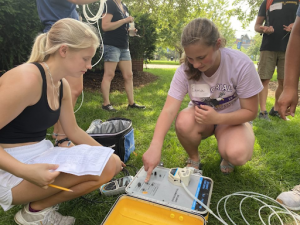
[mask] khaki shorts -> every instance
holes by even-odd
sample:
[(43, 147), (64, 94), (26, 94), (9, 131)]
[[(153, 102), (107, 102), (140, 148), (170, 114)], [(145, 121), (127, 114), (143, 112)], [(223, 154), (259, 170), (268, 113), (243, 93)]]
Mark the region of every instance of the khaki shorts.
[(277, 79), (284, 79), (284, 72), (285, 56), (285, 52), (279, 51), (261, 51), (260, 54), (260, 58), (258, 66), (258, 73), (261, 79), (272, 79), (275, 69), (276, 66), (277, 68)]

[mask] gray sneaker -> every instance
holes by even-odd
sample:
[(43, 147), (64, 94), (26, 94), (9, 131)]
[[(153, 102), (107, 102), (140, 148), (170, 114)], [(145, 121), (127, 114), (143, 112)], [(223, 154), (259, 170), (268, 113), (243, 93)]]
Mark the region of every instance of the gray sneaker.
[(14, 218), (15, 222), (19, 225), (74, 225), (75, 223), (75, 218), (70, 216), (63, 216), (55, 210), (58, 210), (58, 205), (51, 207), (45, 209), (38, 212), (30, 212), (29, 209), (29, 204), (27, 204), (23, 209), (17, 212)]
[(276, 198), (276, 202), (277, 201), (282, 204), (287, 208), (291, 210), (296, 210), (294, 211), (300, 210), (300, 185), (296, 185), (291, 191), (283, 192)]
[(270, 121), (270, 119), (268, 115), (268, 112), (266, 111), (262, 111), (264, 112), (260, 112), (258, 116), (259, 119), (263, 119), (269, 121)]

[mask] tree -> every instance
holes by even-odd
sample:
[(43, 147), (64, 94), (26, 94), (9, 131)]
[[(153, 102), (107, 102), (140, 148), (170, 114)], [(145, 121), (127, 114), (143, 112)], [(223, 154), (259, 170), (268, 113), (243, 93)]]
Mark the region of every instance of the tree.
[(24, 5), (24, 1), (10, 0), (0, 0), (0, 22), (1, 20), (0, 29), (0, 70), (9, 70), (15, 66), (27, 61), (35, 37), (42, 29), (40, 21), (37, 12), (36, 4), (34, 0), (25, 1), (27, 2)]
[(232, 14), (237, 16), (239, 21), (243, 24), (243, 27), (246, 27), (252, 21), (257, 17), (258, 11), (260, 6), (263, 1), (264, 0), (234, 0), (233, 5), (237, 7), (233, 10), (232, 9)]
[(247, 55), (252, 56), (253, 56), (253, 60), (257, 61), (256, 60), (256, 56), (259, 55), (260, 51), (260, 48), (262, 40), (262, 36), (258, 33), (254, 36), (253, 40), (254, 38), (254, 40), (250, 46), (247, 50)]
[(224, 10), (228, 6), (228, 2), (223, 0), (212, 0), (208, 2), (203, 0), (168, 0), (164, 1), (156, 0), (150, 0), (146, 1), (142, 0), (123, 0), (128, 5), (131, 12), (150, 13), (150, 17), (158, 19), (156, 29), (158, 36), (158, 42), (159, 46), (168, 47), (176, 50), (180, 55), (183, 50), (180, 43), (181, 35), (183, 29), (186, 24), (193, 19), (200, 17), (204, 17), (210, 19), (218, 26), (221, 33), (226, 39), (229, 45), (234, 42), (234, 30), (230, 26), (229, 20), (232, 15)]

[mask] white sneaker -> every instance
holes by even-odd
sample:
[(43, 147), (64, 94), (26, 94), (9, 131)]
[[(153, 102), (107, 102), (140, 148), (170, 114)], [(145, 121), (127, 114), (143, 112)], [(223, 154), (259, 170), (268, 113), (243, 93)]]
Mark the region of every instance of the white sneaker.
[(29, 204), (27, 204), (23, 209), (17, 212), (14, 218), (15, 222), (19, 225), (73, 225), (75, 222), (75, 218), (70, 216), (63, 216), (55, 210), (58, 210), (58, 205), (51, 207), (45, 209), (38, 212), (30, 212), (29, 209)]
[(296, 185), (291, 191), (281, 193), (275, 200), (282, 204), (287, 208), (291, 210), (296, 210), (294, 211), (300, 210), (300, 185)]

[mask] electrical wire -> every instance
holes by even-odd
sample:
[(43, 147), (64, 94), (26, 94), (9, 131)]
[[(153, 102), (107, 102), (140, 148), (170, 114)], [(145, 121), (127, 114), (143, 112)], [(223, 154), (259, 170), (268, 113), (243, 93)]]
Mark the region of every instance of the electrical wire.
[(214, 212), (210, 209), (203, 203), (197, 198), (194, 196), (193, 195), (187, 188), (183, 182), (181, 182), (182, 186), (185, 190), (189, 196), (195, 200), (202, 206), (212, 215), (219, 220), (222, 224), (227, 225), (229, 225), (220, 217), (219, 217), (213, 213)]
[[(227, 219), (229, 219), (232, 224), (236, 225), (236, 224), (233, 220), (228, 214), (226, 205), (229, 198), (233, 196), (240, 196), (244, 197), (241, 201), (239, 205), (239, 210), (241, 215), (243, 219), (246, 224), (250, 225), (250, 224), (246, 219), (243, 214), (242, 207), (243, 202), (248, 198), (249, 198), (253, 199), (263, 204), (263, 206), (259, 208), (258, 213), (260, 219), (263, 225), (267, 225), (263, 220), (261, 214), (262, 209), (266, 208), (270, 209), (272, 213), (269, 215), (268, 220), (268, 225), (271, 225), (271, 217), (276, 216), (278, 220), (279, 220), (281, 225), (285, 225), (284, 224), (279, 214), (284, 214), (288, 215), (293, 218), (294, 221), (296, 225), (299, 224), (296, 220), (300, 221), (300, 216), (297, 214), (287, 209), (286, 207), (275, 200), (265, 195), (260, 194), (258, 193), (245, 191), (239, 192), (234, 193), (223, 197), (218, 201), (217, 208), (217, 212), (218, 216), (202, 202), (187, 189), (183, 182), (181, 182), (182, 186), (185, 190), (189, 196), (195, 200), (202, 206), (211, 214), (223, 224), (229, 225), (224, 221), (224, 220), (220, 214), (219, 211), (220, 202), (224, 200), (224, 210), (227, 217)], [(280, 206), (280, 207), (274, 205), (270, 205), (261, 200), (262, 199), (266, 199)]]
[[(89, 6), (87, 5), (83, 5), (83, 13), (84, 17), (89, 24), (94, 24), (96, 23), (98, 31), (101, 44), (99, 48), (100, 54), (100, 56), (97, 62), (92, 65), (92, 67), (96, 66), (101, 60), (103, 56), (103, 41), (100, 30), (99, 23), (99, 19), (101, 19), (106, 15), (106, 11), (105, 13), (103, 17), (102, 17), (104, 9), (104, 6), (107, 6), (106, 1), (107, 0), (100, 0), (100, 5), (96, 15), (93, 14), (89, 8)], [(78, 112), (82, 105), (84, 100), (84, 94), (83, 89), (81, 94), (82, 96), (80, 105), (74, 112), (74, 114)], [(91, 17), (89, 16), (86, 10), (87, 8), (88, 12), (93, 16)]]

